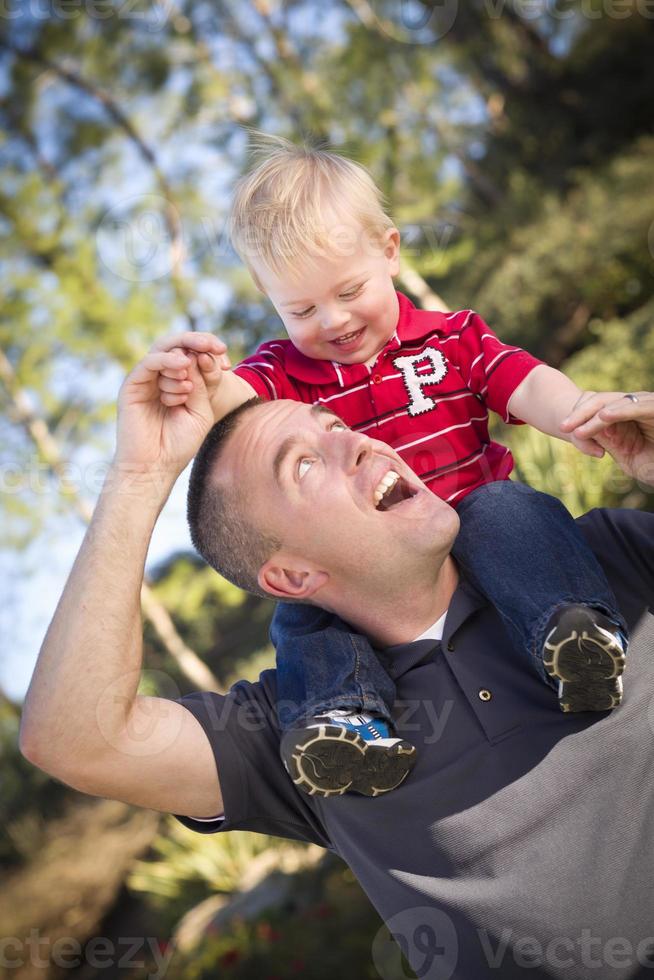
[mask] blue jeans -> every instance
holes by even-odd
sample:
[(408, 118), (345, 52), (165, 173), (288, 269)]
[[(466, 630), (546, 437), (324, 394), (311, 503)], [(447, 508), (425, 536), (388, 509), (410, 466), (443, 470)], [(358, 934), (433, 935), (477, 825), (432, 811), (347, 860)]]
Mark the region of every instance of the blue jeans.
[[(515, 481), (505, 480), (483, 485), (466, 496), (456, 508), (462, 526), (451, 551), (464, 575), (497, 609), (521, 656), (525, 656), (547, 684), (555, 686), (541, 663), (546, 624), (558, 609), (573, 602), (598, 608), (627, 635), (627, 630), (603, 571), (566, 508), (556, 499)], [(308, 718), (336, 708), (350, 708), (390, 720), (396, 688), (368, 641), (336, 616), (317, 607), (294, 603), (279, 603), (270, 629), (277, 656), (278, 718), (284, 731)]]

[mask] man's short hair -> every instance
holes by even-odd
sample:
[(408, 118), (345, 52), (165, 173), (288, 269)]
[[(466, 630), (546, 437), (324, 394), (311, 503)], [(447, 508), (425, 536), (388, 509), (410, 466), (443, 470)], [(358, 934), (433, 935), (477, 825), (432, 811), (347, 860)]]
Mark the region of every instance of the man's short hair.
[[(327, 255), (351, 255), (359, 246), (374, 254), (383, 252), (383, 235), (395, 224), (385, 211), (383, 195), (368, 171), (361, 164), (334, 153), (307, 145), (297, 145), (281, 137), (256, 133), (251, 135), (251, 145), (259, 164), (237, 182), (229, 219), (230, 236), (235, 250), (247, 266), (257, 285), (261, 288), (252, 262), (258, 262), (278, 276), (297, 273), (298, 265), (310, 262), (316, 264)], [(332, 226), (325, 219), (338, 222)]]
[(214, 425), (207, 435), (195, 458), (190, 476), (187, 501), (187, 516), (192, 542), (199, 554), (220, 574), (238, 587), (264, 598), (272, 598), (259, 587), (257, 576), (260, 568), (280, 548), (281, 542), (257, 526), (246, 516), (249, 488), (240, 486), (228, 486), (216, 479), (215, 472), (218, 459), (228, 440), (238, 425), (242, 415), (266, 401), (256, 397), (243, 403)]

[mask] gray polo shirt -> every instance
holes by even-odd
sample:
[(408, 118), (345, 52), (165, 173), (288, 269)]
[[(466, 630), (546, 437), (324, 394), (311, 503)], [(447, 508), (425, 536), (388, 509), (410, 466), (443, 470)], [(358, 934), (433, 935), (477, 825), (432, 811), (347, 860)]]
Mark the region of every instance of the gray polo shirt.
[[(418, 975), (435, 980), (521, 977), (620, 980), (654, 976), (654, 618), (648, 608), (654, 593), (654, 515), (641, 512), (594, 510), (578, 523), (604, 566), (631, 631), (623, 705), (612, 713), (561, 714), (556, 696), (512, 649), (496, 611), (465, 582), (458, 587), (448, 611), (442, 642), (416, 641), (380, 653), (398, 686), (394, 714), (399, 734), (416, 743), (419, 759), (401, 788), (375, 799), (350, 794), (327, 800), (309, 798), (294, 789), (279, 759), (279, 734), (275, 714), (275, 671), (265, 671), (256, 683), (238, 682), (225, 697), (201, 691), (179, 699), (201, 723), (214, 751), (224, 798), (225, 820), (206, 823), (180, 816), (181, 823), (201, 833), (247, 830), (315, 842), (338, 853), (350, 866)], [(388, 955), (389, 950), (376, 949), (372, 957)]]

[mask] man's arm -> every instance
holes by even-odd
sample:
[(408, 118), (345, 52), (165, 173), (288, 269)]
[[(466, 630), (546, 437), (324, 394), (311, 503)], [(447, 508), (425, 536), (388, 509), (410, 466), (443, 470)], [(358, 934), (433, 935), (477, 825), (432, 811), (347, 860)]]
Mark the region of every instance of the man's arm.
[(155, 522), (180, 472), (195, 453), (214, 420), (194, 357), (185, 358), (195, 391), (185, 407), (168, 409), (160, 405), (157, 379), (161, 368), (181, 363), (175, 352), (150, 353), (124, 382), (119, 401), (117, 451), (88, 531), (46, 636), (25, 701), (20, 730), (20, 750), (34, 764), (81, 791), (167, 812), (210, 817), (222, 812), (222, 801), (213, 753), (201, 726), (181, 704), (137, 694), (142, 662), (142, 635), (140, 593), (147, 550)]

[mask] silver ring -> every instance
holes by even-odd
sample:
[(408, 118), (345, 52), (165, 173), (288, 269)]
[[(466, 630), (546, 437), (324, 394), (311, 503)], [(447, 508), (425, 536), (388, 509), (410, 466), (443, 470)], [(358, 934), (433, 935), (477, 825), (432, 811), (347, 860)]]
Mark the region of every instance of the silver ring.
[(636, 395), (632, 393), (627, 393), (624, 397), (628, 398), (629, 399), (634, 403), (638, 403), (638, 399)]

